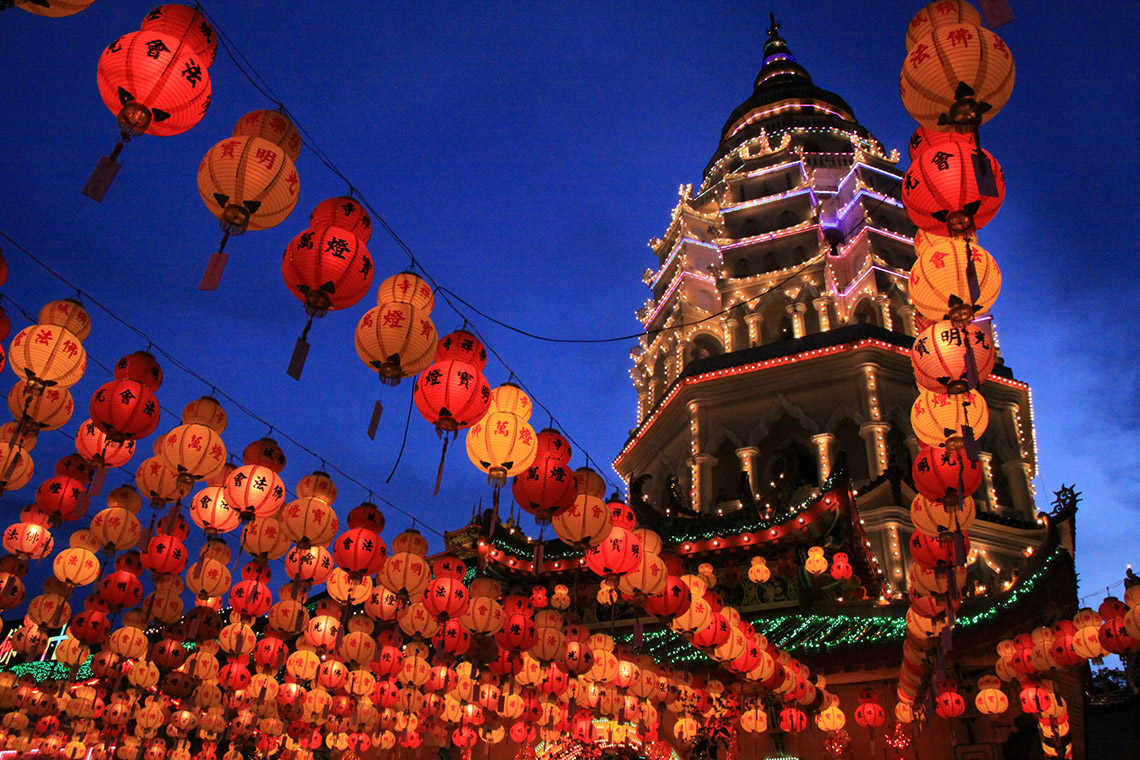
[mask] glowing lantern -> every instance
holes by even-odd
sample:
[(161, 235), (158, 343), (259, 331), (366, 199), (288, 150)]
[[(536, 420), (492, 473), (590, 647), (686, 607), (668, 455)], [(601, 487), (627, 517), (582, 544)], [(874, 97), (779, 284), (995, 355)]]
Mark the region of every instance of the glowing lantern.
[(51, 430), (59, 428), (70, 419), (74, 409), (73, 398), (68, 390), (56, 387), (42, 388), (26, 381), (20, 381), (14, 385), (8, 396), (9, 408), (15, 418), (26, 420), (28, 425), (33, 426), (41, 430)]
[[(923, 329), (918, 335), (910, 352), (916, 381), (921, 388), (952, 394), (965, 393), (987, 379), (992, 371), (996, 356), (991, 327), (988, 323), (975, 324), (965, 329), (954, 327), (949, 321), (941, 321)], [(974, 374), (970, 372), (967, 355), (973, 354)]]
[(417, 409), (440, 432), (453, 432), (472, 426), (484, 417), (490, 405), (491, 389), (478, 368), (468, 362), (450, 359), (442, 361), (437, 361), (420, 373), (415, 382), (414, 397)]
[(657, 554), (647, 550), (642, 539), (641, 556), (637, 564), (619, 579), (618, 584), (621, 592), (643, 603), (645, 599), (661, 592), (665, 587), (668, 571), (664, 560)]
[(347, 572), (362, 575), (376, 573), (387, 555), (387, 548), (377, 534), (366, 528), (351, 528), (335, 540), (333, 554), (335, 563)]
[(114, 468), (119, 467), (127, 463), (133, 455), (136, 447), (134, 440), (113, 441), (90, 419), (80, 425), (76, 435), (76, 451), (85, 459), (98, 468)]
[(475, 465), (488, 474), (488, 481), (500, 488), (508, 478), (526, 470), (533, 461), (536, 448), (536, 438), (533, 428), (522, 418), (510, 412), (492, 410), (471, 428), (466, 438), (466, 446), (469, 457)]
[[(916, 531), (911, 537), (909, 544), (910, 553), (915, 562), (924, 567), (929, 568), (953, 566), (957, 563), (954, 556), (954, 542), (950, 540), (943, 541), (939, 539), (926, 536)], [(969, 537), (963, 534), (963, 539), (966, 555), (969, 551)]]
[(142, 383), (127, 379), (120, 379), (104, 384), (93, 394), (90, 405), (91, 418), (111, 441), (121, 441), (147, 437), (156, 429), (160, 416), (160, 408), (152, 390)]
[(741, 728), (750, 733), (763, 733), (767, 731), (768, 723), (767, 713), (762, 707), (754, 706), (743, 711), (740, 716), (740, 722)]
[(141, 535), (141, 526), (137, 517), (127, 509), (120, 507), (108, 507), (98, 512), (92, 519), (90, 529), (93, 535), (103, 548), (113, 551), (122, 551), (132, 548), (138, 541)]
[(827, 571), (828, 563), (824, 555), (825, 550), (821, 547), (817, 546), (809, 547), (808, 553), (808, 557), (805, 562), (805, 570), (812, 575), (821, 575)]
[(104, 50), (99, 60), (97, 78), (100, 94), (106, 106), (117, 116), (122, 136), (127, 139), (144, 133), (159, 136), (172, 136), (188, 130), (199, 122), (208, 108), (211, 92), (211, 85), (207, 62), (179, 38), (156, 30), (143, 30), (121, 36)]
[[(379, 583), (402, 598), (417, 598), (430, 582), (430, 568), (423, 555), (409, 552), (398, 552), (388, 557), (377, 576)], [(393, 542), (393, 552), (395, 552), (395, 542)]]
[(255, 110), (245, 115), (236, 123), (233, 133), (233, 137), (258, 137), (281, 147), (292, 162), (297, 162), (303, 144), (298, 130), (289, 118), (283, 112), (275, 110)]
[(289, 539), (303, 548), (310, 546), (324, 546), (330, 543), (336, 535), (338, 522), (335, 511), (328, 502), (315, 496), (303, 496), (289, 503), (282, 509), (281, 516), (284, 533)]
[(967, 496), (963, 498), (961, 508), (957, 499), (931, 500), (919, 493), (911, 504), (911, 519), (918, 531), (929, 537), (935, 538), (960, 530), (968, 530), (972, 525), (976, 517), (976, 507), (973, 499)]
[(73, 587), (87, 585), (93, 582), (98, 578), (100, 571), (100, 563), (93, 553), (87, 549), (77, 548), (69, 548), (61, 551), (56, 557), (53, 563), (53, 572), (57, 579)]
[(978, 683), (979, 690), (975, 698), (975, 706), (982, 715), (994, 715), (1003, 713), (1009, 708), (1009, 699), (1001, 689), (1001, 681), (995, 676), (983, 676)]
[(434, 361), (437, 363), (452, 360), (464, 362), (473, 366), (481, 372), (485, 367), (487, 360), (487, 352), (481, 341), (471, 333), (465, 330), (458, 330), (441, 338), (439, 343)]
[(198, 493), (191, 499), (190, 514), (194, 522), (208, 534), (214, 535), (231, 531), (238, 527), (240, 520), (239, 512), (225, 499), (223, 487), (209, 486)]
[(916, 490), (929, 500), (937, 500), (971, 494), (982, 484), (983, 471), (979, 462), (969, 459), (963, 451), (955, 451), (934, 447), (923, 447), (915, 459), (912, 469), (912, 473)]
[(885, 709), (876, 701), (868, 701), (860, 704), (856, 709), (855, 715), (856, 723), (863, 727), (872, 729), (881, 726), (885, 719)]
[[(607, 537), (610, 531), (609, 514), (604, 502), (598, 497), (583, 493), (579, 493), (571, 507), (555, 515), (552, 522), (557, 536), (566, 544), (583, 549), (587, 547), (597, 545)], [(583, 481), (579, 479), (580, 488)]]
[(947, 719), (961, 716), (965, 710), (965, 700), (958, 692), (956, 682), (949, 680), (938, 683), (938, 694), (935, 700), (936, 712), (940, 717)]
[(767, 566), (766, 559), (761, 556), (755, 556), (751, 558), (748, 574), (748, 579), (752, 582), (758, 584), (766, 583), (771, 578), (771, 571)]
[(3, 533), (3, 548), (10, 553), (25, 559), (42, 559), (50, 553), (53, 543), (51, 531), (45, 526), (27, 522), (22, 522), (9, 526)]
[(991, 31), (972, 22), (935, 25), (911, 39), (900, 77), (900, 91), (904, 106), (910, 115), (922, 125), (935, 129), (964, 131), (974, 129), (994, 116), (1007, 103), (1014, 81), (1014, 66), (1012, 57), (1002, 40)]
[(35, 15), (54, 18), (70, 16), (83, 11), (92, 4), (95, 0), (16, 0), (15, 6)]
[(198, 185), (201, 197), (207, 207), (221, 222), (224, 236), (218, 253), (213, 256), (199, 288), (209, 290), (216, 289), (228, 257), (223, 251), (229, 236), (241, 234), (248, 230), (263, 230), (276, 226), (291, 213), (298, 199), (299, 179), (292, 161), (283, 148), (261, 137), (243, 136), (227, 138), (216, 144), (204, 157), (198, 172)]
[(910, 50), (928, 34), (933, 28), (949, 24), (956, 24), (963, 23), (981, 26), (983, 22), (979, 13), (973, 6), (964, 0), (936, 0), (919, 11), (912, 19), (908, 25), (906, 35), (906, 50)]
[(226, 462), (226, 450), (220, 435), (213, 429), (202, 424), (192, 423), (176, 427), (162, 437), (161, 444), (156, 453), (163, 463), (177, 474), (184, 483), (209, 478), (221, 470)]
[[(542, 454), (543, 436), (562, 438), (556, 432), (548, 429), (539, 433), (537, 437), (538, 444), (535, 458), (526, 469), (515, 477), (512, 490), (515, 499), (522, 509), (533, 515), (540, 524), (549, 523), (554, 516), (572, 506), (577, 495), (577, 482), (575, 474), (567, 465), (569, 457), (563, 459), (561, 454)], [(564, 450), (569, 454), (569, 447)]]
[(953, 395), (944, 394), (937, 391), (921, 388), (911, 410), (911, 424), (917, 438), (925, 445), (957, 449), (963, 446), (963, 428), (969, 425), (976, 440), (987, 429), (989, 417), (988, 406), (980, 392), (975, 390)]
[(86, 368), (86, 355), (80, 338), (65, 328), (50, 324), (36, 324), (28, 327), (18, 333), (12, 340), (7, 358), (12, 369), (21, 380), (25, 380), (33, 392), (47, 387), (68, 388), (80, 380)]
[(850, 579), (853, 574), (853, 569), (849, 563), (848, 555), (842, 552), (837, 552), (833, 558), (830, 573), (833, 579), (840, 581), (845, 581)]
[(270, 467), (263, 464), (246, 464), (232, 471), (226, 479), (224, 487), (225, 498), (244, 520), (276, 515), (285, 504), (285, 488), (280, 476)]
[(383, 303), (369, 310), (360, 318), (355, 333), (355, 346), (360, 359), (379, 373), (381, 380), (387, 384), (395, 385), (403, 378), (419, 373), (432, 363), (436, 351), (437, 333), (428, 311), (411, 304), (391, 301)]
[(842, 710), (835, 706), (831, 706), (820, 711), (815, 718), (816, 723), (820, 730), (825, 731), (837, 731), (843, 728), (846, 723), (846, 717)]
[[(993, 305), (1000, 291), (1001, 275), (998, 265), (989, 253), (968, 239), (949, 238), (931, 234), (920, 230), (915, 237), (916, 260), (910, 272), (910, 296), (916, 308), (927, 318), (936, 321), (946, 319), (961, 327), (969, 324), (977, 313), (988, 311)], [(980, 293), (976, 299), (971, 296), (967, 272), (972, 261)]]
[[(937, 235), (966, 236), (983, 227), (996, 215), (1004, 198), (1005, 186), (1001, 167), (988, 152), (983, 151), (980, 169), (975, 168), (973, 147), (958, 141), (931, 145), (918, 155), (906, 173), (903, 186), (902, 201), (912, 222), (925, 231)], [(996, 184), (996, 196), (985, 195), (980, 188), (988, 180)], [(988, 177), (976, 174), (978, 170), (988, 172)]]
[(779, 723), (780, 729), (786, 733), (793, 733), (803, 731), (807, 725), (807, 719), (804, 712), (792, 706), (789, 706), (782, 709), (779, 716)]
[(188, 494), (192, 484), (179, 478), (177, 471), (167, 466), (162, 459), (156, 456), (143, 461), (136, 472), (136, 484), (141, 494), (151, 499), (152, 503), (162, 503), (175, 501)]

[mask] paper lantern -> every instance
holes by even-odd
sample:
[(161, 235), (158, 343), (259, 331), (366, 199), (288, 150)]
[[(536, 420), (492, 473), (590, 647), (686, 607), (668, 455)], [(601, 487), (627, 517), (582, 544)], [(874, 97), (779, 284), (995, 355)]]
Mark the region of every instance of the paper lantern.
[(49, 555), (53, 545), (52, 534), (48, 527), (30, 522), (19, 522), (8, 527), (3, 533), (3, 548), (10, 553), (25, 559), (42, 559)]
[(976, 441), (983, 434), (988, 426), (989, 417), (988, 406), (979, 391), (974, 390), (952, 395), (922, 388), (912, 407), (910, 416), (912, 429), (921, 444), (956, 449), (963, 445), (963, 427), (969, 425)]
[[(1001, 281), (1000, 269), (992, 256), (981, 247), (967, 239), (942, 237), (919, 230), (915, 237), (916, 260), (912, 267), (909, 280), (909, 293), (916, 308), (926, 317), (934, 321), (946, 319), (961, 327), (968, 325), (978, 312), (986, 312), (992, 307), (1000, 291)], [(968, 265), (972, 260), (980, 293), (975, 300), (971, 295), (967, 273)]]
[(68, 388), (78, 382), (86, 369), (86, 355), (80, 339), (66, 328), (48, 324), (36, 324), (28, 327), (18, 333), (12, 340), (7, 358), (12, 369), (21, 380), (27, 381), (32, 390), (48, 387)]
[(997, 35), (981, 26), (971, 23), (954, 23), (935, 26), (915, 37), (909, 47), (900, 78), (900, 92), (906, 111), (921, 124), (934, 129), (966, 131), (985, 123), (1000, 111), (1009, 98), (1014, 83), (1014, 63), (1009, 50)]
[(876, 701), (870, 701), (860, 704), (856, 709), (855, 716), (857, 724), (863, 727), (873, 729), (882, 725), (885, 719), (885, 712), (883, 707)]
[(140, 522), (136, 516), (127, 509), (120, 507), (108, 507), (98, 512), (92, 519), (90, 529), (92, 533), (103, 548), (115, 552), (126, 550), (135, 546), (140, 538), (142, 531)]
[(396, 552), (393, 545), (393, 553), (387, 559), (377, 575), (377, 581), (386, 588), (401, 597), (413, 599), (419, 596), (430, 582), (430, 566), (422, 555), (405, 552)]
[(244, 136), (227, 138), (218, 143), (206, 153), (198, 169), (198, 188), (203, 201), (221, 223), (224, 235), (219, 251), (211, 260), (210, 267), (199, 286), (200, 289), (215, 289), (224, 269), (227, 257), (223, 250), (228, 237), (241, 234), (248, 230), (264, 230), (276, 226), (291, 213), (298, 199), (299, 178), (292, 161), (282, 147), (260, 137)]
[(579, 494), (569, 509), (561, 512), (554, 516), (552, 522), (555, 532), (564, 543), (581, 549), (598, 544), (610, 533), (609, 515), (604, 502), (598, 497), (585, 494)]
[[(1000, 166), (987, 151), (980, 151), (982, 158), (975, 163), (975, 148), (960, 142), (931, 144), (916, 157), (904, 176), (902, 200), (908, 216), (916, 226), (935, 235), (963, 236), (983, 227), (995, 216), (1003, 201), (1005, 192), (1004, 175)], [(996, 195), (983, 194), (981, 188), (989, 184), (996, 186)]]
[(315, 496), (303, 496), (287, 504), (281, 511), (281, 522), (285, 535), (292, 541), (303, 547), (312, 546), (324, 546), (330, 543), (336, 535), (338, 524), (336, 513), (328, 502)]
[(44, 514), (63, 521), (76, 519), (84, 513), (89, 502), (86, 490), (81, 482), (68, 476), (55, 476), (44, 481), (37, 489), (35, 499), (36, 508)]
[[(924, 568), (946, 567), (958, 564), (955, 560), (953, 543), (950, 539), (945, 541), (927, 536), (915, 531), (908, 542), (911, 555), (914, 561)], [(965, 549), (965, 554), (969, 554), (969, 537), (963, 534)]]
[(982, 483), (983, 471), (980, 463), (969, 458), (961, 451), (955, 451), (929, 446), (921, 449), (912, 466), (912, 475), (916, 490), (928, 499), (935, 500), (974, 493)]
[(821, 575), (827, 571), (828, 563), (824, 553), (823, 547), (815, 546), (809, 548), (808, 552), (808, 556), (805, 562), (804, 569), (809, 573), (813, 575)]
[(481, 373), (475, 366), (463, 361), (450, 359), (442, 361), (437, 361), (420, 373), (415, 382), (414, 393), (415, 404), (420, 413), (441, 432), (454, 432), (471, 426), (482, 419), (490, 405), (491, 389)]
[(287, 247), (282, 262), (282, 272), (286, 287), (304, 304), (309, 314), (319, 316), (330, 310), (345, 309), (357, 303), (370, 288), (374, 272), (372, 259), (365, 245), (352, 232), (336, 227), (309, 228), (296, 236)]
[(240, 521), (239, 511), (226, 500), (224, 490), (221, 486), (208, 486), (193, 496), (190, 502), (190, 515), (194, 522), (208, 534), (214, 535), (228, 532), (237, 528)]
[(185, 569), (188, 559), (188, 553), (182, 541), (173, 535), (160, 533), (150, 538), (141, 556), (141, 560), (144, 566), (153, 573), (176, 574), (181, 573)]
[(635, 569), (641, 564), (642, 549), (640, 539), (630, 530), (612, 525), (604, 540), (591, 546), (585, 553), (586, 566), (597, 575), (611, 580)]
[(245, 519), (275, 516), (285, 504), (285, 488), (282, 480), (275, 470), (265, 464), (247, 464), (237, 468), (227, 476), (224, 486), (225, 500)]
[(979, 13), (972, 5), (964, 0), (938, 0), (926, 6), (915, 15), (908, 25), (906, 35), (906, 50), (910, 50), (936, 27), (962, 23), (981, 26), (983, 22)]
[(939, 682), (938, 688), (939, 692), (935, 699), (936, 713), (941, 717), (947, 719), (961, 716), (965, 710), (965, 700), (957, 691), (957, 684), (952, 681)]
[(337, 538), (333, 545), (333, 559), (339, 567), (350, 573), (363, 574), (370, 574), (378, 571), (387, 554), (387, 547), (377, 534), (366, 528), (350, 528)]
[[(369, 242), (373, 228), (371, 218), (361, 202), (354, 198), (342, 196), (328, 199), (319, 203), (311, 213), (309, 224), (310, 228), (337, 227), (349, 231), (365, 244)], [(396, 299), (380, 299), (382, 301)]]
[(202, 424), (190, 423), (176, 427), (162, 437), (160, 447), (156, 446), (156, 453), (162, 462), (173, 471), (185, 482), (206, 479), (220, 471), (226, 463), (226, 448), (220, 436), (214, 429)]
[(377, 292), (377, 302), (379, 306), (388, 303), (400, 303), (407, 304), (426, 314), (430, 314), (434, 308), (434, 294), (427, 282), (414, 272), (406, 271), (386, 278), (380, 285)]
[(816, 716), (815, 721), (820, 730), (825, 731), (838, 731), (844, 727), (846, 723), (846, 717), (842, 710), (835, 706), (831, 706), (820, 711)]
[(94, 553), (86, 549), (78, 548), (69, 548), (61, 551), (56, 557), (53, 563), (53, 571), (56, 578), (62, 582), (74, 587), (87, 585), (93, 582), (98, 578), (100, 571), (100, 564)]
[(82, 457), (97, 467), (117, 468), (126, 464), (134, 454), (136, 445), (134, 440), (113, 441), (90, 419), (80, 425), (75, 438), (76, 450)]
[(185, 45), (209, 67), (216, 58), (218, 40), (213, 27), (201, 12), (194, 7), (178, 4), (166, 4), (158, 7), (148, 13), (139, 28), (143, 31), (155, 31), (178, 38)]
[(160, 417), (160, 408), (152, 390), (141, 382), (125, 379), (105, 383), (93, 395), (89, 406), (91, 418), (108, 439), (116, 442), (147, 437), (156, 430)]
[(919, 493), (913, 501), (911, 507), (911, 519), (918, 531), (929, 537), (937, 537), (960, 530), (968, 530), (974, 523), (976, 516), (976, 507), (973, 499), (967, 496), (962, 499), (959, 506), (959, 499), (931, 500)]
[(56, 18), (70, 16), (83, 11), (96, 0), (15, 0), (14, 6), (31, 13), (40, 16)]
[(290, 119), (283, 112), (275, 110), (255, 110), (242, 117), (234, 127), (233, 137), (257, 137), (279, 146), (283, 149), (291, 161), (297, 162), (303, 142), (297, 129)]
[(54, 430), (65, 424), (71, 417), (74, 410), (73, 398), (68, 390), (58, 387), (40, 388), (34, 383), (20, 381), (13, 386), (8, 396), (9, 408), (15, 418), (26, 420), (26, 424), (40, 430)]
[(386, 302), (367, 311), (358, 322), (355, 334), (355, 347), (362, 361), (379, 373), (382, 381), (395, 386), (401, 378), (420, 373), (432, 363), (436, 351), (437, 337), (436, 328), (425, 310), (408, 303)]
[(143, 461), (136, 472), (136, 485), (140, 493), (155, 503), (171, 502), (180, 499), (190, 491), (192, 483), (179, 478), (177, 470), (166, 465), (162, 458), (155, 456)]
[(98, 62), (97, 79), (99, 91), (104, 103), (117, 118), (123, 137), (142, 135), (171, 136), (184, 132), (197, 124), (205, 114), (211, 99), (211, 83), (208, 70), (209, 62), (200, 57), (189, 44), (184, 44), (180, 38), (154, 30), (144, 30), (123, 35), (104, 50)]
[[(976, 323), (965, 329), (954, 327), (949, 321), (940, 321), (921, 331), (916, 337), (911, 350), (911, 359), (916, 381), (921, 388), (953, 395), (971, 390), (988, 378), (992, 371), (996, 357), (991, 325), (987, 323)], [(968, 370), (967, 353), (972, 354), (976, 372), (973, 376)]]
[(487, 359), (487, 352), (481, 341), (471, 333), (465, 330), (457, 330), (440, 339), (434, 362), (442, 362), (450, 360), (456, 360), (464, 362), (473, 366), (481, 372), (485, 367)]
[(467, 455), (475, 465), (488, 474), (488, 481), (499, 487), (509, 478), (526, 470), (534, 459), (536, 448), (536, 436), (532, 427), (521, 417), (513, 413), (493, 409), (471, 428), (466, 438)]

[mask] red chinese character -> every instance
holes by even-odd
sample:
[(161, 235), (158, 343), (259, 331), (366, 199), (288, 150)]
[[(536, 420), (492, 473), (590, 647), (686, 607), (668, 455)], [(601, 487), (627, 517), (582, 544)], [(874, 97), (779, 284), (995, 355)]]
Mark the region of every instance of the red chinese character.
[(295, 170), (292, 170), (286, 179), (286, 184), (287, 184), (291, 195), (297, 195), (297, 187), (299, 183), (299, 179)]
[(385, 312), (383, 316), (383, 326), (397, 328), (401, 327), (405, 316), (402, 312), (396, 309), (392, 309)]
[(275, 165), (277, 157), (277, 153), (273, 150), (268, 148), (257, 148), (255, 152), (255, 159), (256, 161), (265, 165), (267, 169), (272, 170)]
[(54, 336), (54, 332), (49, 329), (43, 329), (38, 332), (34, 340), (35, 343), (47, 346), (51, 346), (51, 341)]
[(235, 152), (236, 148), (241, 144), (240, 141), (232, 140), (222, 144), (222, 158), (236, 158)]
[(952, 47), (956, 47), (960, 42), (964, 47), (968, 47), (968, 42), (973, 39), (973, 36), (967, 28), (959, 28), (948, 31), (947, 38), (951, 43)]
[(190, 441), (187, 447), (195, 450), (200, 451), (202, 450), (202, 435), (190, 435)]
[(914, 48), (909, 58), (909, 60), (913, 67), (917, 68), (920, 64), (931, 57), (926, 44), (920, 44)]

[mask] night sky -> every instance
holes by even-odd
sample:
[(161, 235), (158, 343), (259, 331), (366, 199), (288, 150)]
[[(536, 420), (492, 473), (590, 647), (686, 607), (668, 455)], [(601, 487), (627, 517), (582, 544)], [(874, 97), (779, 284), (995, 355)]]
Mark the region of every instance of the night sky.
[[(748, 2), (638, 4), (294, 3), (206, 3), (205, 9), (322, 149), (405, 241), (431, 275), (480, 310), (526, 331), (556, 338), (597, 339), (636, 333), (635, 311), (648, 296), (640, 274), (656, 263), (645, 243), (665, 231), (680, 183), (697, 183), (729, 113), (747, 97), (761, 61), (768, 9)], [(364, 434), (380, 384), (354, 353), (353, 330), (375, 295), (313, 324), (307, 368), (300, 383), (284, 373), (306, 315), (280, 278), (281, 255), (316, 203), (349, 189), (307, 149), (298, 160), (302, 199), (279, 227), (230, 240), (230, 264), (217, 292), (198, 292), (199, 277), (220, 239), (219, 225), (200, 200), (194, 179), (200, 158), (248, 111), (272, 107), (221, 49), (212, 68), (213, 106), (199, 125), (178, 137), (134, 139), (122, 154), (123, 169), (102, 205), (79, 194), (97, 159), (113, 147), (118, 131), (95, 86), (96, 62), (104, 46), (138, 26), (152, 2), (100, 0), (76, 17), (47, 20), (14, 9), (0, 15), (1, 229), (79, 287), (94, 322), (87, 375), (73, 390), (78, 411), (63, 433), (44, 433), (33, 455), (37, 471), (30, 487), (0, 497), (7, 525), (65, 453), (95, 388), (111, 378), (104, 367), (151, 342), (208, 381), (194, 379), (165, 358), (160, 432), (170, 430), (186, 402), (217, 389), (272, 425), (290, 460), (283, 476), (288, 486), (324, 463), (365, 484), (363, 489), (338, 474), (340, 514), (373, 494), (415, 515), (436, 550), (443, 541), (430, 531), (459, 528), (491, 490), (459, 445), (451, 448), (439, 496), (430, 494), (441, 447), (432, 427), (413, 410), (404, 457), (389, 484), (407, 417), (411, 382), (383, 390), (384, 413), (375, 442)], [(994, 310), (1004, 356), (1017, 377), (1032, 385), (1039, 456), (1038, 507), (1045, 508), (1063, 482), (1083, 492), (1077, 539), (1081, 594), (1102, 594), (1137, 554), (1139, 408), (1136, 375), (1136, 204), (1137, 17), (1114, 4), (1039, 3), (1014, 3), (1017, 21), (997, 30), (1014, 54), (1018, 77), (1010, 104), (982, 130), (982, 143), (1004, 167), (1008, 190), (1004, 208), (978, 238), (1002, 266), (1005, 286)], [(492, 359), (486, 373), (493, 386), (515, 374), (576, 443), (572, 465), (592, 464), (615, 483), (610, 463), (636, 421), (629, 352), (635, 341), (587, 345), (535, 341), (467, 314), (509, 369)], [(904, 28), (919, 5), (831, 2), (774, 5), (790, 48), (818, 85), (841, 95), (882, 143), (903, 153), (914, 126), (897, 95)], [(76, 295), (5, 241), (0, 242), (11, 271), (2, 302), (17, 332), (46, 301)], [(223, 398), (231, 422), (223, 437), (234, 456), (268, 428)], [(379, 229), (370, 244), (379, 279), (408, 267), (408, 257)], [(442, 336), (465, 320), (438, 300), (433, 318)], [(150, 448), (149, 438), (131, 463), (108, 477), (108, 488), (129, 479)], [(388, 540), (411, 520), (388, 506)], [(141, 338), (97, 307), (94, 299), (146, 334)], [(287, 434), (320, 455), (315, 458), (284, 439)], [(539, 429), (550, 421), (540, 409), (531, 421)], [(16, 377), (5, 369), (4, 393)]]

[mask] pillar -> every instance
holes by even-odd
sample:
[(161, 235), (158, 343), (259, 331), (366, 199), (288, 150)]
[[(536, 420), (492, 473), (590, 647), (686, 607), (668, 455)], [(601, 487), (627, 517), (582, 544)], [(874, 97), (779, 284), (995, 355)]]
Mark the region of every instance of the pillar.
[(690, 458), (687, 462), (690, 468), (691, 477), (690, 494), (693, 510), (699, 513), (703, 513), (710, 510), (712, 503), (712, 496), (711, 469), (718, 459), (710, 454), (699, 454)]
[(833, 463), (833, 449), (836, 438), (834, 434), (828, 433), (824, 433), (812, 436), (811, 440), (816, 446), (818, 481), (821, 485), (825, 482), (831, 471)]
[(1031, 490), (1030, 464), (1023, 460), (1012, 460), (1002, 464), (1002, 471), (1006, 476), (1010, 489), (1014, 507), (1023, 517), (1030, 518), (1034, 516), (1034, 503)]
[(681, 375), (688, 361), (690, 342), (685, 339), (678, 339), (675, 350), (675, 361), (673, 365), (674, 371), (671, 379), (675, 379)]
[(915, 318), (916, 309), (908, 303), (899, 308), (899, 312), (903, 320), (903, 332), (908, 335), (914, 337), (917, 331), (916, 327)]
[(805, 334), (805, 325), (803, 315), (806, 311), (806, 303), (800, 303), (790, 304), (786, 307), (787, 311), (791, 316), (793, 325), (793, 338), (802, 338)]
[(890, 313), (890, 304), (889, 297), (885, 294), (880, 294), (874, 297), (873, 301), (879, 310), (880, 322), (886, 329), (894, 329), (892, 317)]
[(735, 450), (740, 460), (742, 470), (747, 476), (752, 494), (756, 494), (756, 483), (755, 470), (758, 456), (760, 452), (758, 447), (743, 447)]
[(755, 312), (747, 315), (745, 318), (748, 328), (750, 346), (758, 346), (761, 342), (761, 332), (763, 316), (761, 313)]
[(734, 345), (736, 330), (739, 325), (739, 321), (734, 318), (726, 318), (721, 321), (721, 325), (722, 343), (724, 347), (724, 352), (729, 353), (737, 349)]
[(882, 418), (878, 392), (877, 376), (876, 372), (877, 366), (872, 363), (865, 363), (859, 366), (864, 375), (863, 394), (868, 418), (873, 421), (880, 421)]
[(979, 508), (991, 512), (995, 512), (997, 507), (996, 491), (993, 484), (992, 475), (992, 454), (985, 452), (979, 452), (979, 461), (981, 465), (983, 478), (981, 499), (975, 504)]
[(860, 427), (860, 434), (864, 439), (867, 445), (867, 451), (869, 470), (872, 479), (876, 478), (885, 471), (888, 463), (886, 438), (891, 426), (887, 423), (881, 422), (868, 422)]
[(816, 310), (818, 315), (821, 333), (831, 329), (830, 318), (830, 307), (833, 300), (828, 296), (823, 296), (813, 300), (813, 305)]

